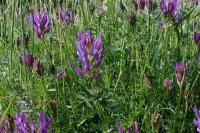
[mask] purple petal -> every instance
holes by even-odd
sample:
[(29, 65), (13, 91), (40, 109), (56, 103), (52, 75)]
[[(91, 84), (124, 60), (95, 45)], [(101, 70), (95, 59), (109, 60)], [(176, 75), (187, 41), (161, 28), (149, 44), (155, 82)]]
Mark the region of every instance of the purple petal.
[(75, 72), (79, 77), (83, 77), (84, 75), (84, 73), (80, 68), (73, 64), (71, 64), (72, 67)]
[(139, 130), (137, 122), (134, 122), (134, 125), (135, 133), (139, 133)]

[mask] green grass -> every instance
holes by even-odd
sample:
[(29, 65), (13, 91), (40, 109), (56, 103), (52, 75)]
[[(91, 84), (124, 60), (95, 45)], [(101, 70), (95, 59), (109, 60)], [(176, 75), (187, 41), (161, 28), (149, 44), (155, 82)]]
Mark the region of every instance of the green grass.
[[(200, 106), (199, 96), (200, 92), (199, 88), (200, 84), (199, 80), (200, 65), (197, 61), (197, 57), (198, 51), (194, 44), (193, 35), (195, 31), (200, 32), (200, 23), (199, 8), (194, 8), (185, 7), (180, 10), (183, 18), (179, 25), (173, 25), (160, 11), (158, 2), (156, 12), (150, 12), (146, 9), (138, 14), (134, 9), (134, 4), (128, 0), (123, 2), (127, 10), (121, 11), (118, 0), (107, 0), (106, 4), (108, 11), (102, 14), (98, 13), (102, 2), (96, 0), (94, 12), (90, 11), (90, 1), (81, 0), (63, 1), (63, 9), (71, 3), (74, 11), (76, 12), (78, 18), (77, 23), (66, 26), (57, 21), (56, 14), (59, 3), (54, 5), (53, 0), (42, 5), (41, 9), (45, 10), (49, 9), (50, 15), (52, 22), (51, 32), (46, 34), (44, 41), (38, 40), (35, 33), (28, 21), (29, 10), (35, 12), (38, 6), (38, 2), (34, 1), (34, 5), (23, 0), (15, 1), (10, 0), (5, 3), (1, 2), (0, 7), (0, 100), (0, 113), (5, 115), (9, 114), (13, 115), (17, 112), (29, 112), (33, 113), (34, 117), (38, 118), (38, 112), (43, 111), (54, 119), (52, 127), (57, 132), (117, 132), (116, 125), (117, 121), (125, 129), (137, 120), (140, 132), (166, 132), (175, 133), (179, 132), (186, 133), (193, 132), (196, 130), (193, 124), (194, 115), (191, 108), (195, 105)], [(95, 37), (101, 32), (103, 39), (103, 46), (105, 53), (101, 67), (105, 68), (103, 75), (94, 83), (87, 79), (78, 77), (72, 69), (69, 62), (79, 64), (76, 49), (77, 31), (91, 31)], [(45, 69), (45, 74), (42, 78), (36, 73), (24, 66), (22, 58), (25, 53), (31, 53), (43, 62)], [(183, 86), (184, 94), (180, 97), (179, 90), (175, 76), (175, 64), (179, 61), (183, 61), (188, 63), (188, 71)], [(67, 71), (67, 78), (57, 79), (47, 70), (52, 63), (55, 66), (57, 71)], [(173, 86), (169, 95), (166, 95), (163, 85), (165, 79), (173, 79)], [(152, 121), (152, 117), (154, 113), (160, 113), (161, 119), (157, 130), (155, 125)], [(134, 26), (129, 24), (129, 17), (133, 12), (136, 16), (136, 22)], [(144, 79), (144, 74), (148, 75), (152, 87), (148, 87), (147, 83)], [(157, 20), (161, 20), (165, 25), (161, 28), (156, 25)], [(25, 101), (27, 105), (24, 109), (20, 108), (20, 101)], [(21, 11), (17, 16), (17, 10)]]

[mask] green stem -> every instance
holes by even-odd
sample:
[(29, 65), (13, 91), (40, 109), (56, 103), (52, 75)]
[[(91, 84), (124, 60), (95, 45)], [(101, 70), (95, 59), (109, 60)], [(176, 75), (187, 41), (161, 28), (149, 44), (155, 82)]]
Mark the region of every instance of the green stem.
[(10, 102), (8, 106), (3, 114), (2, 119), (1, 117), (0, 125), (1, 125), (6, 117), (7, 114), (16, 96), (14, 96), (14, 97)]
[(41, 77), (43, 87), (46, 100), (47, 100), (47, 103), (50, 109), (50, 113), (52, 117), (53, 116), (52, 107), (51, 109), (50, 101), (47, 89), (45, 85), (43, 77)]

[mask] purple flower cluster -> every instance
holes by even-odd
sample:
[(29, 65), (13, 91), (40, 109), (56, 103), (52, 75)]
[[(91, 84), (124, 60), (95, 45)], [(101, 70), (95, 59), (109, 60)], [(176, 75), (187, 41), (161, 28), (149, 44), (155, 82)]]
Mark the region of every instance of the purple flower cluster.
[[(134, 128), (132, 124), (126, 129), (126, 133), (132, 133), (134, 131), (134, 133), (139, 133), (139, 130), (137, 122), (134, 122)], [(123, 129), (121, 128), (119, 124), (117, 125), (118, 131), (118, 133), (123, 133)], [(134, 129), (135, 130), (133, 130), (133, 129)]]
[(193, 123), (197, 128), (197, 132), (200, 133), (200, 112), (197, 108), (196, 106), (193, 107), (193, 111), (195, 114), (195, 120), (194, 118)]
[(15, 127), (18, 133), (19, 132), (28, 133), (29, 131), (29, 125), (27, 120), (25, 116), (22, 112), (18, 113), (17, 113), (15, 117)]
[(45, 12), (39, 13), (41, 12), (35, 12), (35, 13), (33, 16), (30, 12), (29, 19), (29, 21), (32, 26), (33, 26), (34, 30), (36, 33), (38, 38), (40, 39), (44, 38), (45, 33), (49, 32), (50, 30), (51, 25), (51, 21), (48, 13), (44, 11)]
[(11, 132), (10, 126), (11, 127), (13, 127), (14, 132), (21, 133), (36, 133), (37, 131), (40, 133), (48, 133), (48, 129), (49, 129), (51, 122), (52, 124), (52, 119), (50, 118), (46, 118), (44, 112), (40, 112), (40, 119), (38, 125), (39, 123), (38, 127), (38, 131), (36, 127), (36, 126), (34, 122), (30, 122), (30, 124), (27, 119), (27, 118), (24, 113), (20, 112), (21, 113), (17, 113), (14, 118), (14, 123), (10, 123), (5, 119), (1, 125), (0, 126), (0, 132), (12, 133)]
[(200, 2), (200, 0), (190, 0), (190, 6), (194, 5), (198, 5)]
[(144, 10), (144, 8), (150, 6), (148, 7), (152, 7), (154, 4), (154, 0), (136, 0), (135, 3), (135, 8), (137, 11)]
[(40, 112), (40, 116), (39, 123), (40, 127), (39, 130), (40, 128), (40, 133), (47, 133), (49, 127), (52, 122), (52, 120), (53, 119), (49, 118), (46, 119), (44, 112)]
[(58, 19), (61, 23), (62, 22), (67, 26), (71, 23), (69, 22), (73, 22), (75, 20), (73, 14), (73, 12), (71, 8), (67, 8), (64, 12), (62, 9), (63, 8), (59, 8), (57, 13)]
[(178, 14), (179, 4), (178, 0), (161, 0), (160, 3), (160, 9), (161, 11), (164, 15), (169, 17), (175, 20), (179, 20), (180, 19), (180, 15)]
[(168, 95), (169, 92), (172, 88), (173, 81), (171, 80), (166, 79), (166, 81), (165, 79), (163, 85), (164, 83), (164, 87)]
[[(6, 133), (10, 133), (9, 124), (7, 120), (4, 120), (0, 126), (0, 133), (4, 133), (5, 132)], [(1, 121), (2, 117), (0, 114), (0, 119)]]
[(200, 33), (196, 32), (195, 32), (193, 37), (195, 45), (198, 47), (198, 46), (200, 39)]
[[(94, 40), (91, 32), (81, 33), (83, 32), (78, 32), (77, 50), (78, 57), (81, 63), (82, 69), (82, 70), (78, 67), (73, 64), (72, 65), (73, 68), (76, 73), (81, 77), (90, 73), (91, 72), (96, 71), (96, 70), (100, 65), (102, 61), (103, 56), (102, 39), (101, 33), (100, 32), (96, 40)], [(102, 72), (102, 68), (100, 71), (95, 74), (99, 77), (99, 73), (100, 75)]]
[(30, 54), (25, 54), (27, 55), (24, 55), (23, 59), (24, 65), (28, 66), (32, 69), (36, 71), (40, 76), (43, 76), (44, 74), (44, 66), (43, 65), (37, 58)]
[(181, 86), (184, 80), (185, 76), (187, 72), (187, 63), (178, 62), (180, 63), (176, 63), (176, 72), (175, 70), (176, 74), (176, 80), (179, 86)]

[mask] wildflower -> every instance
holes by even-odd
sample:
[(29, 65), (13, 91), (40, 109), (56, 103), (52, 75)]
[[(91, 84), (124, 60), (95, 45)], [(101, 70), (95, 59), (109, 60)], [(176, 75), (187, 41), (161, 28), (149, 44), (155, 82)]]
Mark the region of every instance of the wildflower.
[(106, 69), (100, 69), (96, 74), (96, 79), (97, 79), (102, 76), (102, 75), (105, 70)]
[[(3, 132), (5, 124), (4, 121), (3, 121), (0, 126), (0, 132)], [(0, 115), (0, 121), (2, 119), (2, 115)]]
[(182, 86), (183, 80), (184, 82), (185, 75), (187, 72), (187, 63), (176, 63), (176, 80), (179, 86)]
[(154, 0), (136, 0), (135, 3), (135, 7), (136, 11), (140, 12), (138, 11), (143, 10), (146, 8), (144, 7), (149, 7), (151, 10), (153, 6), (154, 8), (155, 4)]
[(160, 3), (160, 9), (163, 14), (175, 20), (176, 20), (180, 19), (180, 15), (178, 13), (179, 4), (178, 0), (161, 0)]
[(44, 75), (44, 67), (42, 63), (35, 57), (33, 55), (27, 54), (25, 55), (24, 55), (23, 59), (24, 65), (28, 66), (32, 69), (36, 71), (40, 76)]
[(38, 38), (40, 39), (44, 38), (45, 33), (49, 32), (50, 30), (51, 25), (50, 18), (48, 13), (44, 11), (45, 12), (39, 13), (41, 12), (35, 12), (35, 14), (34, 15), (30, 14), (29, 17), (29, 21), (32, 26), (33, 26), (34, 30), (36, 33)]
[(196, 46), (198, 46), (198, 44), (200, 40), (200, 33), (196, 32), (195, 31), (193, 38)]
[(45, 75), (44, 74), (44, 66), (43, 65), (39, 60), (35, 60), (33, 64), (33, 69), (41, 76)]
[(21, 112), (19, 113), (17, 113), (15, 117), (15, 127), (17, 131), (18, 132), (29, 133), (29, 127), (28, 122), (25, 115)]
[(164, 84), (163, 82), (164, 86), (165, 90), (166, 88), (167, 95), (172, 88), (173, 81), (171, 80), (166, 79), (165, 81), (164, 79)]
[(44, 112), (40, 112), (40, 116), (39, 123), (40, 128), (38, 129), (40, 129), (40, 133), (47, 133), (49, 127), (52, 122), (52, 119), (51, 118), (47, 118), (46, 120)]
[(107, 8), (106, 2), (103, 2), (102, 6), (100, 8), (100, 14), (102, 14), (108, 11), (108, 6)]
[(198, 5), (200, 2), (200, 0), (190, 0), (190, 7), (193, 5)]
[[(134, 128), (132, 124), (126, 129), (126, 133), (132, 133), (134, 131), (134, 133), (139, 133), (139, 131), (138, 127), (137, 122), (134, 122)], [(119, 124), (117, 124), (118, 133), (123, 133), (123, 129), (121, 128)], [(134, 129), (135, 130), (133, 130), (133, 129)]]
[(55, 78), (62, 78), (67, 76), (66, 72), (57, 72), (55, 76), (57, 77)]
[(199, 64), (200, 62), (200, 53), (199, 51), (197, 62), (198, 61)]
[(152, 122), (155, 126), (159, 126), (161, 120), (161, 116), (160, 113), (154, 113), (152, 116)]
[(81, 63), (82, 69), (79, 68), (73, 64), (72, 63), (72, 67), (77, 74), (81, 77), (84, 76), (84, 75), (94, 71), (99, 67), (102, 61), (103, 56), (102, 39), (101, 34), (100, 32), (96, 40), (94, 40), (91, 32), (84, 33), (78, 32), (77, 50), (77, 54), (79, 59)]
[(70, 23), (75, 22), (75, 17), (73, 16), (73, 12), (71, 8), (68, 8), (63, 12), (62, 8), (59, 8), (57, 14), (59, 21), (62, 22), (63, 22), (67, 27)]
[(35, 123), (33, 121), (30, 126), (30, 130), (33, 131), (30, 133), (36, 133), (37, 131), (35, 125)]
[(24, 64), (28, 66), (32, 67), (33, 63), (35, 59), (35, 57), (34, 56), (30, 54), (26, 54), (25, 56), (24, 54), (23, 60)]
[(164, 27), (164, 23), (160, 20), (157, 20), (156, 23), (157, 28), (161, 29), (162, 28)]
[(149, 75), (145, 74), (144, 75), (144, 80), (149, 90), (150, 89), (152, 88), (152, 84), (151, 77)]
[(139, 133), (139, 130), (137, 122), (134, 122), (134, 125), (135, 133)]
[(193, 121), (193, 123), (197, 128), (197, 132), (200, 133), (200, 112), (195, 105), (193, 108), (193, 112), (195, 113), (195, 117)]
[(147, 4), (146, 0), (136, 0), (135, 3), (135, 8), (137, 11), (144, 10), (144, 9)]

